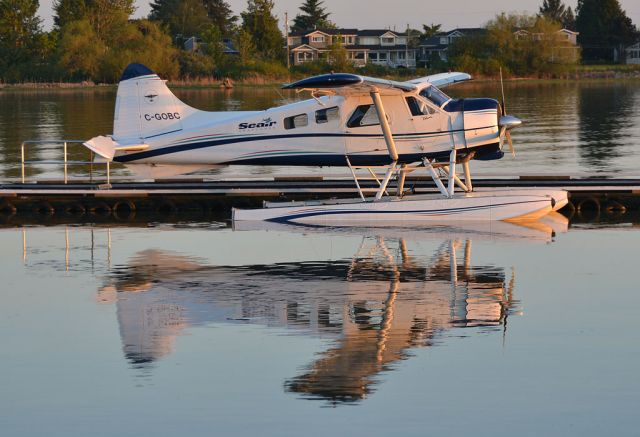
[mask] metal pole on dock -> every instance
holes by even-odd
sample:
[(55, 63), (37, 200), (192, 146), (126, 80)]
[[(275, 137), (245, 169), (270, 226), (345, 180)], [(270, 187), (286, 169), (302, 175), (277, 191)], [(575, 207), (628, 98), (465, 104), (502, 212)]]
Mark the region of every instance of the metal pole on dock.
[(65, 140), (64, 145), (64, 184), (67, 184), (68, 182), (68, 172), (67, 174), (68, 166), (67, 147), (67, 143)]
[(21, 145), (21, 181), (24, 185), (25, 181), (25, 143), (24, 141)]

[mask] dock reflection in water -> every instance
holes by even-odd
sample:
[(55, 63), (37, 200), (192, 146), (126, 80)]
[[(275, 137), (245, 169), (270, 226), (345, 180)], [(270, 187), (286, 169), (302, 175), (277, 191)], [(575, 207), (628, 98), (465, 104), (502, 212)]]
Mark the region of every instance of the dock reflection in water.
[[(310, 252), (308, 260), (223, 266), (209, 264), (206, 260), (166, 250), (146, 250), (138, 253), (124, 266), (114, 268), (98, 292), (99, 301), (115, 303), (125, 356), (135, 368), (151, 371), (153, 363), (172, 352), (176, 338), (189, 327), (214, 323), (249, 323), (290, 328), (305, 334), (333, 339), (334, 344), (305, 368), (285, 382), (285, 390), (308, 398), (323, 399), (334, 403), (359, 401), (374, 391), (380, 372), (392, 370), (396, 362), (410, 357), (412, 348), (430, 347), (444, 340), (448, 331), (469, 327), (505, 334), (508, 315), (518, 311), (518, 302), (515, 298), (515, 266), (495, 266), (472, 260), (473, 239), (516, 239), (520, 241), (550, 241), (553, 231), (549, 225), (540, 223), (525, 227), (501, 223), (463, 229), (444, 227), (427, 232), (406, 229), (334, 230), (292, 229), (302, 246), (309, 232), (363, 233), (361, 244), (353, 248), (351, 259), (316, 260)], [(280, 229), (262, 234), (261, 244), (277, 245)], [(412, 245), (424, 249), (425, 245), (434, 246), (431, 253), (412, 251)]]

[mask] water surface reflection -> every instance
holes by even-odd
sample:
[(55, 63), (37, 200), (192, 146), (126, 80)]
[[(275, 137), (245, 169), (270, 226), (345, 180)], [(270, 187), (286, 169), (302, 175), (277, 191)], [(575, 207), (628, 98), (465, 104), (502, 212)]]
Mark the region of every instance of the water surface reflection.
[(133, 368), (153, 373), (154, 364), (174, 351), (176, 340), (191, 327), (222, 323), (244, 323), (289, 328), (290, 332), (322, 337), (331, 341), (331, 346), (284, 382), (285, 390), (305, 398), (325, 400), (332, 404), (360, 401), (375, 390), (381, 372), (390, 371), (402, 360), (410, 358), (415, 348), (431, 347), (463, 334), (456, 332), (462, 328), (473, 328), (488, 335), (505, 335), (508, 316), (518, 312), (519, 303), (515, 297), (517, 266), (499, 266), (473, 259), (473, 240), (515, 240), (523, 243), (550, 242), (557, 223), (529, 223), (526, 227), (503, 223), (453, 228), (448, 226), (418, 231), (414, 229), (322, 230), (302, 228), (268, 229), (260, 234), (259, 244), (276, 249), (284, 233), (302, 247), (308, 243), (308, 235), (316, 234), (351, 237), (358, 236), (349, 256), (326, 258), (317, 255), (327, 252), (316, 247), (293, 261), (274, 261), (266, 250), (263, 262), (222, 265), (212, 263), (204, 257), (177, 252), (169, 248), (157, 248), (140, 251), (125, 264), (113, 268), (98, 291), (98, 301), (116, 305), (118, 322), (125, 356)]

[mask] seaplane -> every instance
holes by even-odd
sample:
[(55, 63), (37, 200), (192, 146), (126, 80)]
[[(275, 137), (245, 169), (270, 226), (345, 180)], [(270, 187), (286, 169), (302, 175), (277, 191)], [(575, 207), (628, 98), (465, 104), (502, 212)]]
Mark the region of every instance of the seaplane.
[[(456, 220), (506, 220), (537, 219), (568, 204), (567, 192), (560, 190), (522, 189), (474, 191), (469, 161), (501, 159), (505, 142), (514, 154), (510, 131), (521, 124), (521, 120), (506, 113), (503, 90), (501, 103), (491, 98), (451, 98), (440, 89), (472, 79), (469, 74), (457, 72), (442, 73), (403, 82), (345, 73), (324, 74), (284, 85), (283, 89), (310, 93), (310, 99), (260, 111), (207, 112), (192, 108), (179, 100), (160, 77), (144, 65), (131, 63), (124, 71), (117, 90), (113, 134), (91, 138), (83, 144), (106, 161), (123, 163), (136, 173), (165, 172), (180, 174), (224, 166), (299, 166), (348, 167), (353, 178), (357, 198), (299, 202), (265, 202), (262, 209), (233, 209), (233, 221), (261, 221), (313, 225), (348, 223), (383, 224), (387, 221), (413, 223)], [(432, 178), (437, 190), (434, 194), (409, 194), (405, 187), (406, 176), (417, 171), (423, 171)], [(364, 177), (378, 185), (373, 193), (362, 188)]]

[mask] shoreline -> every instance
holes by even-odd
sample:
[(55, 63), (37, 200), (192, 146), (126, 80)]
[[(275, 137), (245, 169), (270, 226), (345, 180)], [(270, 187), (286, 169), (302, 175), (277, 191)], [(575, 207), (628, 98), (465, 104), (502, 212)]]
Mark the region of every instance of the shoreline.
[[(504, 82), (532, 83), (582, 81), (629, 80), (640, 80), (640, 65), (623, 65), (616, 68), (599, 68), (595, 66), (572, 72), (560, 77), (515, 77), (505, 78)], [(252, 77), (232, 81), (233, 85), (231, 88), (225, 87), (226, 79), (203, 78), (192, 80), (179, 79), (167, 82), (171, 88), (186, 89), (205, 89), (218, 88), (222, 90), (229, 90), (236, 87), (245, 88), (254, 88), (278, 86), (305, 77), (304, 75), (294, 74), (289, 77), (276, 78)], [(117, 87), (117, 83), (113, 84), (105, 83), (95, 83), (91, 81), (84, 81), (80, 82), (28, 82), (11, 84), (7, 83), (0, 83), (0, 91), (23, 90), (27, 91), (52, 90), (58, 91), (65, 90), (109, 90)], [(484, 83), (499, 80), (499, 76), (475, 76), (472, 83)], [(411, 76), (404, 76), (385, 75), (384, 78), (399, 81), (408, 80)]]

